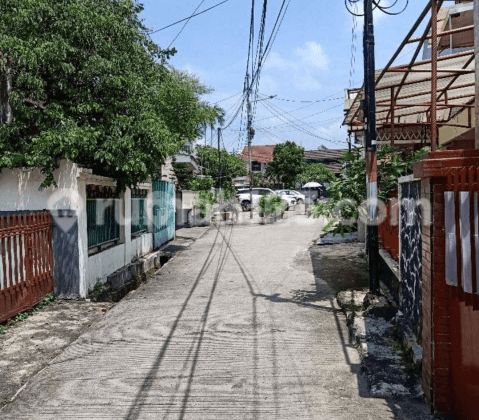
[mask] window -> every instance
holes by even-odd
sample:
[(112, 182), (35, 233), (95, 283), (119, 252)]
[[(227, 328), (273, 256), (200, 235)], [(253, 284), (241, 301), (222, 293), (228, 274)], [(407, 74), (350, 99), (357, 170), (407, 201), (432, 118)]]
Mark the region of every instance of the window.
[(147, 225), (146, 202), (147, 194), (147, 190), (132, 190), (131, 195), (131, 231), (132, 235), (141, 233), (147, 231), (148, 226)]
[(269, 195), (271, 194), (271, 191), (266, 189), (255, 189), (257, 190), (253, 190), (253, 194), (264, 195), (268, 196)]
[(87, 185), (87, 225), (88, 249), (110, 243), (114, 243), (120, 239), (119, 211), (120, 207), (120, 202), (117, 191), (115, 187), (107, 187), (95, 185)]
[(261, 164), (262, 163), (253, 161), (252, 164), (252, 171), (255, 172), (261, 172), (262, 168), (261, 170)]

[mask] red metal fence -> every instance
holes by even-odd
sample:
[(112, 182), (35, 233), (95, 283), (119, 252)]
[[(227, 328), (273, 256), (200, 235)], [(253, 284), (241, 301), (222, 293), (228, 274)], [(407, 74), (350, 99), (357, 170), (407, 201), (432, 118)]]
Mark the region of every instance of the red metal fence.
[(445, 218), (446, 252), (444, 256), (446, 264), (446, 283), (454, 288), (450, 290), (469, 306), (479, 309), (479, 283), (479, 213), (478, 209), (479, 177), (479, 168), (471, 167), (450, 172), (447, 178), (446, 190), (444, 194), (445, 210)]
[(51, 216), (46, 212), (41, 213), (6, 216), (0, 216), (0, 322), (4, 321), (23, 311), (30, 309), (48, 294), (52, 292), (54, 284), (53, 275), (53, 257), (51, 233), (52, 229)]
[(389, 253), (394, 260), (399, 261), (399, 211), (398, 200), (394, 197), (386, 203), (387, 214), (383, 222), (379, 224), (378, 231), (379, 242)]
[(445, 253), (437, 257), (445, 257), (445, 279), (449, 289), (448, 307), (450, 318), (451, 373), (452, 381), (453, 407), (455, 413), (460, 419), (469, 420), (477, 419), (479, 411), (479, 254), (479, 211), (478, 207), (479, 181), (479, 168), (474, 166), (454, 170), (448, 176), (444, 196)]

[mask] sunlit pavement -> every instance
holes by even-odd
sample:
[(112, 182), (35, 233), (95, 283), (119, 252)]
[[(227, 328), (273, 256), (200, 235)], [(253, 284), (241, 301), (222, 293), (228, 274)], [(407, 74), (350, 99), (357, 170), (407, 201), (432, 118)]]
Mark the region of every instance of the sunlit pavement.
[(308, 246), (320, 234), (321, 222), (300, 216), (270, 225), (221, 226), (210, 231), (173, 259), (152, 279), (129, 298), (119, 303), (85, 334), (32, 380), (11, 404), (0, 412), (1, 419), (329, 419), (395, 419), (385, 400), (367, 398), (359, 374), (359, 356), (349, 342), (345, 318), (335, 303), (332, 291), (323, 282), (311, 263)]

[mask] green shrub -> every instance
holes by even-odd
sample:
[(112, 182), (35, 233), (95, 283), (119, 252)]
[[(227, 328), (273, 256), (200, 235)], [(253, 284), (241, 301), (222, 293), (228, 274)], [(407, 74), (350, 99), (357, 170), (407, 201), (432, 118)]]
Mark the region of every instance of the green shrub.
[(53, 294), (49, 294), (42, 299), (33, 309), (21, 313), (17, 315), (11, 320), (7, 323), (0, 326), (0, 334), (5, 334), (6, 330), (11, 326), (23, 321), (35, 312), (36, 312), (51, 304), (60, 302), (60, 299), (56, 298)]
[(217, 201), (214, 194), (210, 191), (199, 191), (197, 196), (195, 199), (195, 207), (200, 210), (200, 218), (205, 218), (210, 216), (214, 205)]

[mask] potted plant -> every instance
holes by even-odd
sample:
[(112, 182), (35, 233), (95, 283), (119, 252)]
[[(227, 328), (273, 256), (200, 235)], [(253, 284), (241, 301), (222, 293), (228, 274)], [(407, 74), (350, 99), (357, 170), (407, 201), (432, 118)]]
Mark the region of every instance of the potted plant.
[(268, 198), (266, 195), (262, 195), (260, 198), (258, 203), (259, 207), (259, 216), (262, 218), (264, 218), (268, 212), (269, 203), (268, 202)]
[(280, 216), (282, 210), (284, 206), (282, 198), (278, 195), (272, 195), (270, 198), (269, 203), (271, 211), (271, 212), (274, 216), (274, 221), (277, 221)]

